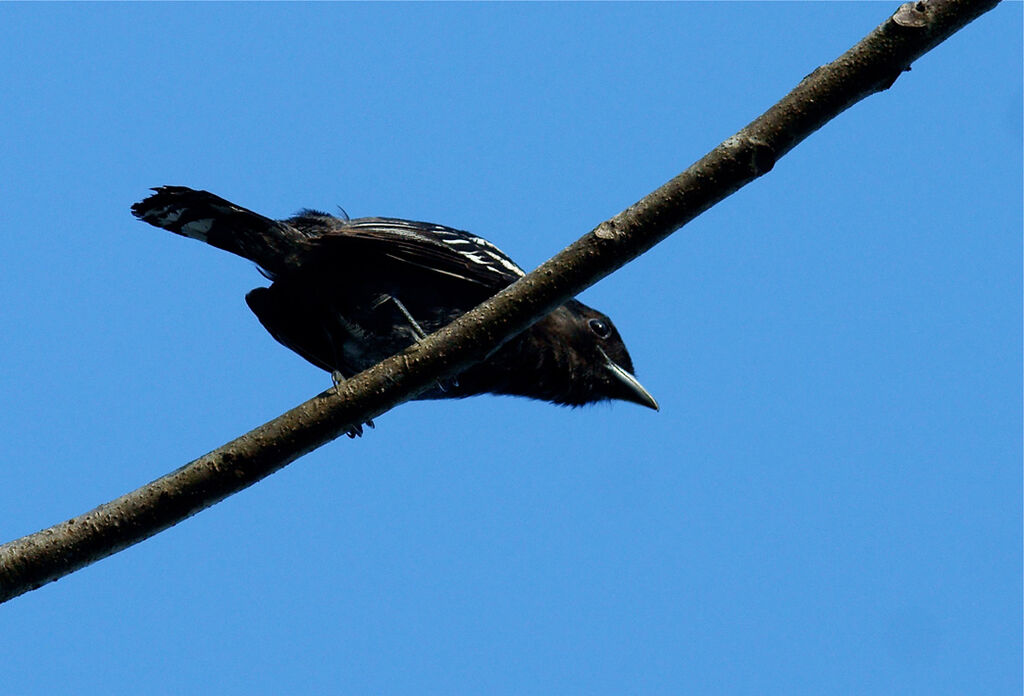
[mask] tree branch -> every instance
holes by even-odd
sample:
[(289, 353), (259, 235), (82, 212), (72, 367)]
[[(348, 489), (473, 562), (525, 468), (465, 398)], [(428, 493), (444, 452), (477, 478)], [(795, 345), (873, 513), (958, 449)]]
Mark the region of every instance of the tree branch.
[(308, 452), (332, 440), (353, 424), (379, 415), (488, 356), (496, 348), (560, 304), (627, 263), (736, 190), (770, 170), (776, 161), (825, 123), (866, 96), (887, 89), (915, 59), (997, 4), (997, 0), (937, 0), (906, 4), (839, 59), (814, 71), (776, 105), (668, 183), (596, 228), (513, 285), (417, 345), (346, 381), (340, 388), (323, 393), (220, 448), (147, 485), (70, 520), (0, 546), (0, 602), (54, 580), (149, 537), (251, 485)]

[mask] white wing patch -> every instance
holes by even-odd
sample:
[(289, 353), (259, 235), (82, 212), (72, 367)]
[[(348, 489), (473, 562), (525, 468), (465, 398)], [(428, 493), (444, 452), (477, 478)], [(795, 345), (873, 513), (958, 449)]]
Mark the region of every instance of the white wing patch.
[(508, 273), (520, 278), (526, 274), (515, 262), (495, 246), (486, 240), (464, 231), (439, 225), (391, 218), (362, 218), (348, 221), (345, 226), (351, 228), (381, 229), (386, 228), (389, 233), (414, 239), (419, 243), (427, 242), (435, 244), (442, 244), (461, 258), (503, 277)]
[[(470, 234), (439, 226), (435, 226), (432, 231), (437, 240), (451, 247), (464, 258), (468, 259), (473, 262), (487, 267), (498, 272), (492, 267), (496, 264), (520, 278), (525, 275), (524, 271), (499, 249), (485, 239)], [(477, 250), (466, 250), (465, 245), (475, 246)]]

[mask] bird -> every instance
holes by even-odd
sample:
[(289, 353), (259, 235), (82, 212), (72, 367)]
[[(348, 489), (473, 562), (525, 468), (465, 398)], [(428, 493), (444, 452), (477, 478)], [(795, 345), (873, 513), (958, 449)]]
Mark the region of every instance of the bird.
[[(251, 290), (244, 299), (270, 336), (315, 366), (330, 373), (335, 385), (416, 343), (525, 275), (524, 271), (500, 249), (479, 236), (443, 225), (386, 217), (347, 218), (307, 208), (286, 219), (271, 219), (206, 191), (180, 186), (161, 186), (130, 208), (134, 216), (146, 223), (217, 247), (253, 262), (271, 285)], [(549, 313), (481, 362), (418, 395), (418, 399), (460, 398), (487, 393), (527, 397), (573, 407), (608, 400), (620, 400), (659, 410), (658, 403), (635, 377), (631, 356), (610, 317), (572, 298)], [(352, 437), (363, 433), (358, 425), (348, 432)]]

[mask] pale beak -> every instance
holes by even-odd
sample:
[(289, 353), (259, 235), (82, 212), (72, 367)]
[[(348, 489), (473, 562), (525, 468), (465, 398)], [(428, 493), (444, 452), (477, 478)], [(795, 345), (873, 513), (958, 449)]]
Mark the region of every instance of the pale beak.
[(605, 366), (619, 382), (626, 386), (628, 390), (628, 395), (625, 399), (657, 411), (660, 410), (658, 403), (654, 398), (639, 382), (632, 374), (614, 362), (598, 347), (605, 360)]

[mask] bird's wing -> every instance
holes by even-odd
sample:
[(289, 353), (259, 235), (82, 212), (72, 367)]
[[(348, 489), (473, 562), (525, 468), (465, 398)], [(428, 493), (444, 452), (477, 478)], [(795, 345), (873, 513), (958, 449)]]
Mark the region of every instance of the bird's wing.
[(348, 221), (314, 241), (313, 245), (359, 245), (361, 253), (372, 255), (377, 254), (390, 259), (415, 266), (424, 270), (478, 285), (495, 291), (505, 287), (524, 275), (524, 271), (502, 251), (487, 241), (467, 232), (435, 224), (388, 218), (361, 218)]

